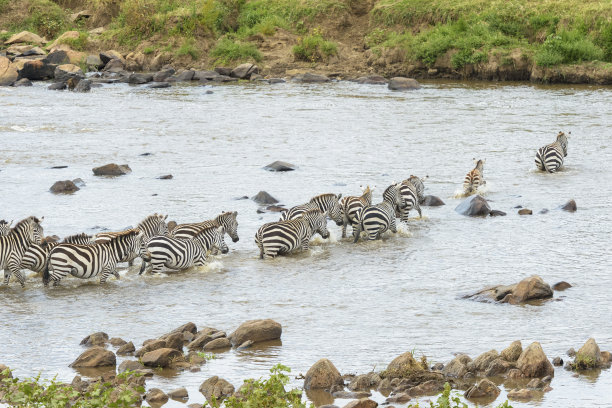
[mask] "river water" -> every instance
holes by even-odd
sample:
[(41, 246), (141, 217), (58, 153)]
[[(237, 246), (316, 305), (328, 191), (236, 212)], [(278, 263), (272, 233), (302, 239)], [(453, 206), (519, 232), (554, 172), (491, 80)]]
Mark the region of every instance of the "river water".
[[(163, 276), (137, 276), (137, 267), (102, 285), (66, 277), (61, 287), (44, 289), (39, 279), (30, 274), (25, 291), (15, 282), (0, 289), (0, 362), (11, 367), (19, 377), (36, 375), (68, 381), (77, 373), (67, 366), (83, 351), (78, 341), (97, 330), (140, 344), (188, 321), (232, 332), (244, 320), (272, 317), (283, 325), (282, 345), (220, 353), (197, 373), (181, 372), (148, 380), (147, 386), (167, 390), (187, 386), (191, 403), (205, 401), (197, 387), (211, 375), (220, 375), (238, 387), (244, 378), (265, 376), (272, 366), (280, 362), (292, 368), (292, 376), (303, 373), (318, 359), (328, 357), (343, 374), (382, 370), (395, 357), (410, 349), (434, 362), (448, 363), (458, 351), (475, 356), (491, 349), (502, 350), (514, 340), (539, 341), (550, 359), (594, 337), (603, 350), (612, 350), (611, 248), (612, 124), (612, 89), (586, 86), (567, 87), (485, 83), (425, 83), (420, 91), (399, 94), (382, 87), (341, 82), (314, 86), (289, 83), (272, 85), (256, 84), (209, 87), (184, 85), (161, 90), (110, 84), (86, 94), (47, 91), (41, 82), (30, 88), (0, 88), (0, 218), (17, 220), (30, 215), (44, 216), (45, 233), (61, 235), (131, 227), (153, 212), (161, 212), (180, 223), (208, 219), (225, 210), (238, 210), (240, 242), (229, 244), (231, 253), (215, 258), (207, 267)], [(260, 224), (278, 219), (278, 213), (258, 214), (255, 202), (236, 198), (266, 190), (286, 205), (296, 205), (324, 192), (358, 195), (362, 184), (375, 185), (374, 202), (379, 202), (385, 186), (413, 175), (426, 176), (426, 192), (443, 198), (445, 207), (424, 207), (422, 220), (415, 217), (397, 235), (387, 234), (382, 241), (353, 244), (340, 238), (340, 228), (330, 223), (331, 240), (317, 240), (309, 252), (261, 262), (253, 238)], [(611, 406), (612, 373), (608, 370), (578, 376), (556, 367), (552, 391), (529, 403), (511, 403), (514, 407)], [(541, 305), (497, 305), (460, 299), (461, 295), (489, 285), (514, 283), (535, 273), (551, 284), (565, 279), (574, 286)], [(508, 216), (472, 220), (454, 212), (464, 174), (473, 167), (473, 158), (485, 158), (486, 196), (493, 208), (508, 212)], [(559, 130), (572, 131), (564, 170), (550, 175), (534, 171), (535, 149), (554, 140)], [(118, 178), (94, 177), (90, 168), (111, 162), (128, 163), (134, 172)], [(56, 180), (82, 178), (87, 185), (71, 196), (55, 196), (47, 190)], [(296, 172), (268, 173), (261, 167), (277, 159), (297, 164)], [(576, 213), (561, 212), (557, 207), (573, 197), (579, 207)], [(533, 209), (533, 216), (518, 216), (516, 205)], [(508, 389), (502, 385), (502, 393), (494, 405), (504, 401)], [(171, 172), (173, 180), (155, 179)], [(385, 398), (376, 392), (372, 397), (382, 403)], [(172, 400), (166, 406), (185, 406)]]

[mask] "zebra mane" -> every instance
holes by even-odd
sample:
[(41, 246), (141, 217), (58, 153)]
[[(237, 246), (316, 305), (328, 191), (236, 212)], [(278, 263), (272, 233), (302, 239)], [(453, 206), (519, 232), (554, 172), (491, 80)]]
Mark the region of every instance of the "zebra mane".
[(33, 216), (30, 216), (16, 223), (14, 227), (10, 230), (12, 231), (16, 231), (24, 228), (29, 224), (33, 222), (37, 224), (41, 222), (40, 221), (37, 217)]
[(161, 214), (154, 213), (153, 215), (149, 215), (138, 224), (139, 226), (142, 225), (148, 221), (152, 220), (161, 221), (165, 221), (165, 220), (167, 217), (167, 215), (165, 216)]
[(218, 221), (223, 217), (226, 216), (230, 216), (234, 218), (237, 216), (237, 211), (225, 211), (220, 214), (213, 220)]
[(81, 234), (76, 234), (65, 237), (62, 241), (63, 243), (67, 243), (70, 242), (75, 239), (82, 238), (92, 238), (92, 236), (85, 233), (79, 233)]
[(111, 238), (108, 242), (119, 239), (120, 238), (132, 236), (136, 235), (140, 233), (140, 230), (137, 228), (133, 228), (128, 230), (122, 231), (115, 233), (116, 235)]
[(224, 227), (222, 226), (221, 226), (214, 225), (210, 226), (203, 228), (196, 233), (193, 238), (195, 239), (197, 237), (201, 235), (205, 235), (207, 233), (211, 230), (216, 230), (220, 228), (223, 228), (223, 230), (225, 230)]
[(316, 196), (312, 198), (311, 199), (310, 201), (311, 203), (318, 199), (322, 199), (328, 197), (337, 197), (337, 195), (332, 193), (325, 193)]

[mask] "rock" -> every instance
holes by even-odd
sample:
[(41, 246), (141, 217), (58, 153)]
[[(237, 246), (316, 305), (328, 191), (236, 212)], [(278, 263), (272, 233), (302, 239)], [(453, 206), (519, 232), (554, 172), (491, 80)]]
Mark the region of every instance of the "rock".
[(206, 82), (211, 81), (220, 76), (220, 74), (214, 71), (195, 71), (193, 76), (192, 78), (193, 80), (202, 81)]
[(520, 340), (515, 340), (517, 341), (512, 342), (510, 346), (505, 349), (500, 353), (500, 357), (506, 361), (511, 362), (516, 362), (520, 356), (522, 352), (522, 345)]
[(552, 287), (552, 289), (555, 291), (562, 291), (572, 287), (572, 285), (567, 282), (563, 281), (559, 281), (561, 282), (555, 283)]
[(549, 212), (549, 210), (545, 208), (541, 210), (540, 209), (539, 214), (545, 214)]
[[(11, 372), (9, 367), (3, 364), (0, 364), (0, 381), (7, 378), (13, 378), (12, 372)], [(8, 370), (8, 373), (5, 375), (2, 373), (7, 370)]]
[(110, 61), (105, 64), (103, 70), (104, 72), (115, 73), (120, 73), (124, 71), (125, 69), (124, 64), (121, 60), (115, 59), (111, 59)]
[(67, 87), (66, 83), (53, 83), (46, 88), (49, 90), (65, 90)]
[(107, 50), (109, 51), (102, 52), (99, 54), (100, 58), (105, 66), (110, 61), (114, 59), (124, 62), (124, 59), (122, 55), (118, 52), (114, 50)]
[(496, 350), (490, 350), (480, 355), (473, 360), (471, 364), (472, 364), (473, 370), (469, 370), (472, 371), (483, 372), (487, 370), (489, 366), (494, 360), (498, 359), (499, 356)]
[(128, 83), (131, 84), (144, 84), (152, 81), (153, 77), (154, 76), (150, 74), (138, 73), (132, 73), (128, 78)]
[(574, 212), (577, 210), (577, 206), (575, 200), (572, 199), (560, 207), (562, 210), (570, 212)]
[(95, 176), (118, 176), (128, 174), (132, 172), (128, 164), (118, 165), (113, 163), (98, 167), (92, 169)]
[(443, 372), (447, 376), (457, 378), (463, 378), (468, 372), (468, 364), (472, 362), (472, 359), (468, 355), (464, 354), (458, 355), (445, 366)]
[(211, 341), (204, 345), (203, 350), (206, 351), (217, 350), (219, 349), (230, 348), (232, 345), (229, 339), (224, 337), (222, 338), (215, 339)]
[(54, 194), (71, 194), (79, 190), (79, 186), (78, 188), (71, 180), (65, 180), (63, 181), (58, 181), (53, 184), (50, 189), (50, 191)]
[(350, 402), (343, 407), (344, 408), (374, 408), (378, 406), (378, 403), (374, 401), (367, 398), (362, 398), (364, 399), (355, 400)]
[(343, 385), (344, 383), (340, 373), (330, 360), (323, 358), (316, 362), (308, 371), (305, 376), (304, 387), (305, 390), (316, 389), (322, 389), (329, 388), (335, 385)]
[(85, 76), (81, 69), (77, 66), (72, 64), (64, 64), (56, 67), (54, 72), (55, 82), (64, 82), (68, 81), (68, 79), (72, 78), (76, 78), (83, 79)]
[(145, 368), (143, 364), (138, 361), (132, 360), (124, 360), (119, 366), (117, 370), (119, 372), (117, 373), (122, 373), (126, 371), (132, 371), (141, 370)]
[(42, 49), (39, 47), (33, 47), (28, 50), (23, 52), (20, 56), (42, 56), (46, 55), (46, 52)]
[(348, 386), (349, 390), (354, 391), (368, 391), (372, 386), (370, 379), (370, 376), (366, 374), (362, 374), (357, 376), (351, 380)]
[(484, 216), (488, 215), (492, 211), (486, 199), (479, 195), (473, 195), (465, 200), (456, 207), (455, 210), (459, 214), (467, 216)]
[(518, 283), (512, 293), (513, 300), (518, 303), (525, 302), (531, 300), (552, 298), (553, 292), (549, 285), (544, 282), (541, 277), (535, 275), (525, 279)]
[(401, 77), (395, 77), (391, 78), (388, 84), (388, 88), (391, 90), (413, 90), (420, 89), (421, 87), (418, 81), (414, 80), (416, 79)]
[(256, 343), (258, 342), (281, 339), (282, 329), (281, 324), (271, 319), (259, 319), (257, 320), (251, 320), (243, 323), (228, 337), (232, 345), (236, 346), (240, 345), (246, 341), (250, 340)]
[(170, 79), (177, 82), (187, 82), (193, 80), (195, 72), (192, 70), (186, 70), (174, 75), (173, 77), (169, 78)]
[(236, 349), (241, 350), (241, 349), (245, 349), (250, 347), (255, 343), (251, 340), (248, 340), (238, 346)]
[(321, 83), (328, 82), (331, 80), (327, 76), (315, 74), (309, 72), (302, 75), (295, 76), (295, 77), (291, 79), (296, 82), (307, 83)]
[(169, 335), (175, 333), (181, 333), (188, 332), (193, 334), (197, 333), (197, 327), (194, 323), (190, 322), (188, 322), (178, 327), (166, 335)]
[(498, 210), (493, 210), (488, 214), (491, 216), (506, 216), (507, 214), (505, 212)]
[(268, 193), (264, 191), (260, 191), (258, 194), (252, 197), (252, 200), (260, 204), (273, 204), (278, 203), (278, 200), (273, 197)]
[(15, 44), (14, 44), (10, 46), (5, 50), (4, 50), (7, 56), (8, 55), (19, 56), (35, 47), (33, 45)]
[(419, 204), (422, 206), (441, 206), (446, 204), (439, 198), (440, 197), (429, 195), (425, 196), (424, 195), (423, 201)]
[(286, 83), (285, 79), (281, 78), (270, 78), (269, 80), (268, 78), (268, 83), (271, 84)]
[(434, 395), (438, 393), (444, 389), (443, 383), (439, 380), (428, 380), (416, 386), (412, 387), (408, 390), (408, 394), (413, 397), (425, 395)]
[(144, 342), (142, 347), (135, 352), (135, 356), (137, 357), (141, 357), (142, 356), (148, 352), (163, 348), (171, 348), (167, 346), (167, 342), (165, 340), (155, 339), (151, 339)]
[(171, 333), (167, 335), (163, 336), (163, 339), (159, 339), (164, 341), (166, 345), (167, 348), (172, 348), (182, 352), (184, 340), (183, 333), (175, 332), (177, 333)]
[(187, 348), (190, 350), (197, 350), (201, 349), (208, 343), (214, 340), (210, 334), (206, 333), (199, 335), (195, 337), (195, 339), (188, 344), (187, 343)]
[(76, 13), (71, 14), (69, 19), (73, 22), (77, 22), (81, 20), (85, 20), (90, 18), (93, 14), (88, 10), (83, 10)]
[(174, 177), (170, 174), (166, 175), (165, 175), (157, 177), (157, 179), (166, 180), (174, 179), (172, 178)]
[(233, 68), (225, 67), (216, 67), (215, 66), (214, 71), (220, 75), (229, 76), (231, 75), (232, 69)]
[(601, 358), (602, 364), (609, 364), (611, 361), (611, 353), (607, 351), (602, 351), (601, 354)]
[(423, 367), (414, 358), (411, 352), (405, 352), (391, 361), (384, 372), (383, 377), (388, 378), (404, 377), (413, 372), (418, 371), (422, 371)]
[(534, 377), (526, 386), (526, 388), (531, 389), (543, 389), (547, 384), (543, 379), (535, 378)]
[(130, 52), (126, 57), (124, 62), (124, 66), (126, 70), (131, 71), (141, 71), (143, 70), (146, 58), (142, 52)]
[(158, 82), (148, 86), (148, 88), (155, 89), (160, 89), (167, 88), (171, 87), (171, 84), (167, 82)]
[(552, 360), (552, 364), (555, 366), (563, 366), (563, 359), (560, 357), (556, 357)]
[(100, 58), (99, 55), (90, 55), (85, 58), (85, 63), (87, 67), (90, 71), (96, 71), (104, 67), (104, 64)]
[(150, 367), (168, 367), (177, 357), (182, 357), (182, 353), (175, 349), (165, 348), (161, 348), (156, 350), (145, 353), (142, 357), (141, 360), (144, 365)]
[(517, 389), (508, 392), (507, 397), (510, 399), (514, 400), (527, 401), (533, 399), (535, 395), (533, 391), (526, 389), (515, 390)]
[(539, 342), (533, 342), (522, 352), (517, 362), (517, 368), (521, 371), (524, 376), (529, 378), (536, 377), (554, 376), (554, 368), (544, 353)]
[(338, 391), (336, 391), (332, 393), (333, 398), (348, 399), (358, 399), (367, 397), (371, 396), (371, 393), (367, 392), (350, 392), (342, 390)]
[(213, 376), (205, 381), (200, 385), (199, 390), (205, 397), (209, 402), (213, 396), (217, 399), (217, 402), (232, 395), (235, 390), (234, 386), (227, 381), (218, 377), (219, 376)]
[(161, 389), (157, 388), (152, 388), (147, 391), (145, 395), (145, 399), (147, 403), (157, 405), (159, 406), (165, 404), (169, 399), (168, 395), (165, 394)]
[(368, 75), (370, 76), (361, 77), (357, 78), (354, 82), (361, 84), (365, 84), (384, 85), (388, 83), (388, 81), (384, 77), (377, 75)]
[(26, 78), (32, 80), (42, 80), (46, 79), (53, 78), (55, 69), (55, 65), (45, 62), (45, 60), (33, 60), (29, 61), (26, 61), (23, 66), (19, 72), (19, 77)]
[(490, 363), (485, 372), (485, 377), (491, 377), (498, 376), (507, 372), (511, 368), (511, 364), (502, 358), (498, 358)]
[[(242, 79), (250, 79), (251, 75), (259, 73), (259, 69), (256, 65), (249, 63), (245, 63), (238, 66), (232, 70), (229, 76), (232, 77)], [(223, 75), (225, 74), (220, 74)]]
[(100, 347), (94, 347), (87, 350), (80, 355), (75, 361), (70, 364), (70, 367), (92, 368), (95, 367), (116, 366), (116, 357), (113, 352)]
[(168, 78), (172, 76), (175, 72), (176, 71), (172, 68), (168, 68), (155, 73), (153, 76), (153, 81), (156, 82), (166, 82)]
[(83, 93), (91, 91), (92, 83), (90, 80), (84, 79), (80, 80), (74, 89), (74, 92)]
[(79, 38), (80, 34), (78, 31), (67, 31), (62, 34), (54, 41), (48, 46), (46, 47), (49, 51), (50, 50), (56, 47), (61, 44), (65, 43), (66, 41), (75, 40)]
[(570, 348), (566, 353), (569, 357), (575, 357), (576, 353), (575, 349), (574, 348)]
[(37, 35), (28, 31), (22, 31), (19, 33), (15, 34), (5, 41), (5, 45), (9, 45), (19, 43), (27, 43), (39, 45), (43, 45), (46, 41), (44, 39)]
[(523, 208), (518, 211), (519, 216), (520, 215), (532, 215), (532, 210), (524, 208)]
[(92, 334), (91, 334), (84, 338), (80, 343), (80, 345), (91, 346), (101, 346), (107, 343), (109, 339), (109, 335), (103, 332), (97, 332)]
[(480, 399), (495, 400), (500, 393), (500, 390), (494, 383), (487, 379), (483, 379), (468, 389), (465, 394), (465, 398), (470, 399)]
[(577, 351), (573, 366), (574, 369), (589, 369), (596, 368), (600, 366), (602, 362), (601, 352), (599, 347), (596, 342), (593, 338), (589, 338), (585, 344)]
[(180, 399), (187, 400), (189, 397), (187, 389), (183, 387), (169, 391), (168, 396), (173, 399)]
[(518, 379), (523, 378), (523, 376), (520, 370), (515, 368), (513, 368), (509, 370), (506, 375), (508, 379)]
[(277, 172), (293, 171), (296, 167), (292, 164), (287, 162), (281, 161), (276, 161), (272, 163), (271, 163), (264, 167), (262, 168), (265, 170)]
[(396, 403), (403, 404), (411, 400), (411, 398), (408, 394), (404, 392), (400, 392), (400, 393), (394, 395), (387, 398), (385, 401), (386, 404)]
[(17, 68), (14, 66), (8, 58), (4, 56), (0, 56), (0, 86), (10, 86), (18, 79), (19, 75)]
[[(123, 339), (114, 337), (109, 339), (109, 343), (113, 346), (118, 347), (120, 347), (128, 343), (124, 340)], [(74, 181), (76, 185), (76, 180), (78, 180), (79, 179), (72, 180)]]
[(22, 78), (15, 82), (12, 86), (15, 87), (26, 87), (33, 86), (32, 82), (28, 79), (26, 78)]

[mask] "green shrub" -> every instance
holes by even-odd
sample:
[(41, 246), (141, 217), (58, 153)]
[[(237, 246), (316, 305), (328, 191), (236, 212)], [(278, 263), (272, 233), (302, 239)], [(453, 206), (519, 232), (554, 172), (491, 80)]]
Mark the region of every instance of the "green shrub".
[(262, 60), (262, 56), (255, 45), (249, 43), (237, 42), (228, 38), (221, 38), (210, 52), (210, 56), (214, 59), (216, 64), (227, 64), (238, 61), (245, 61), (252, 59), (258, 62)]
[(23, 28), (26, 28), (48, 38), (52, 38), (64, 31), (69, 27), (67, 19), (67, 14), (56, 4), (49, 0), (31, 0), (29, 8), (28, 7), (29, 16), (22, 24)]
[(148, 46), (143, 49), (143, 54), (148, 55), (154, 53), (156, 49), (154, 46)]
[[(448, 382), (444, 384), (444, 389), (442, 393), (438, 395), (438, 397), (435, 403), (432, 400), (429, 404), (429, 408), (468, 408), (468, 405), (462, 402), (459, 396), (455, 393), (451, 393), (451, 387)], [(512, 407), (507, 400), (505, 402), (497, 406), (497, 408), (512, 408)], [(420, 403), (411, 404), (406, 408), (420, 408)]]
[(576, 30), (568, 31), (563, 30), (558, 34), (551, 34), (536, 52), (535, 57), (536, 63), (541, 66), (549, 66), (561, 64), (579, 63), (584, 61), (603, 60), (605, 56), (604, 51), (583, 34)]
[(315, 28), (311, 34), (298, 39), (298, 44), (293, 47), (293, 53), (296, 59), (306, 61), (314, 62), (323, 60), (337, 54), (337, 46), (334, 42), (328, 41), (323, 38), (321, 30)]
[(71, 49), (79, 51), (84, 51), (88, 44), (88, 34), (84, 32), (80, 32), (78, 38), (64, 38), (59, 43), (68, 45)]
[(185, 39), (183, 43), (179, 49), (177, 51), (177, 56), (191, 55), (189, 56), (191, 56), (193, 60), (197, 60), (199, 58), (200, 54), (199, 50), (197, 48), (193, 39), (194, 38), (188, 38), (190, 39)]

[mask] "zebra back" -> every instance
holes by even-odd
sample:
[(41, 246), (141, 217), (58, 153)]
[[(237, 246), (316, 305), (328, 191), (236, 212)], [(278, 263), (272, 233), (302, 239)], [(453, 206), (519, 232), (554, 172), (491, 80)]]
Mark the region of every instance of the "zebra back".
[(466, 174), (463, 185), (464, 191), (467, 194), (476, 191), (480, 186), (485, 184), (483, 173), (483, 167), (486, 161), (482, 159), (476, 160), (474, 157), (475, 168)]
[(0, 220), (0, 236), (7, 236), (10, 232), (11, 230), (12, 220), (9, 224), (8, 222), (4, 220)]
[(186, 223), (177, 225), (171, 232), (170, 236), (182, 239), (191, 239), (201, 231), (202, 229), (210, 227), (218, 227), (223, 226), (226, 233), (231, 237), (233, 242), (239, 241), (239, 238), (237, 230), (238, 226), (237, 219), (237, 211), (231, 212), (223, 212), (213, 219), (197, 223)]
[(332, 193), (325, 193), (314, 197), (307, 203), (293, 207), (288, 210), (281, 213), (281, 221), (295, 219), (302, 216), (306, 211), (317, 209), (326, 214), (338, 225), (342, 225), (343, 217), (341, 207), (339, 201), (342, 196), (341, 194), (337, 195)]
[(20, 269), (28, 269), (34, 272), (39, 273), (43, 272), (47, 259), (48, 255), (53, 248), (58, 245), (58, 243), (44, 240), (39, 244), (31, 244), (23, 255), (20, 265)]
[[(408, 222), (409, 210), (415, 209), (418, 211), (420, 216), (422, 216), (422, 214), (419, 202), (420, 200), (417, 187), (413, 183), (410, 179), (407, 179), (402, 182), (399, 187), (400, 193), (406, 205), (402, 210), (399, 206), (395, 206), (395, 212), (397, 217), (401, 218), (402, 222)], [(415, 177), (417, 180), (419, 179)]]
[(92, 235), (88, 235), (84, 233), (80, 233), (82, 234), (76, 234), (65, 237), (62, 241), (62, 243), (66, 243), (81, 244), (85, 245), (88, 244), (93, 244), (94, 242), (93, 237)]
[(424, 179), (418, 177), (413, 175), (411, 175), (406, 181), (410, 182), (415, 187), (417, 195), (419, 199), (419, 202), (423, 201), (424, 197)]
[(216, 227), (212, 226), (201, 230), (193, 237), (193, 241), (199, 243), (203, 248), (205, 252), (210, 251), (214, 248), (220, 251), (225, 254), (229, 251), (228, 247), (224, 240), (225, 230), (223, 226)]
[(361, 196), (346, 196), (341, 198), (340, 203), (341, 209), (345, 218), (347, 222), (352, 223), (357, 219), (357, 213), (361, 211), (365, 206), (371, 205), (372, 201), (372, 189), (368, 186), (366, 186)]
[(393, 208), (397, 208), (402, 209), (406, 207), (406, 203), (400, 192), (400, 184), (396, 183), (393, 183), (384, 190), (383, 195), (383, 201), (389, 203)]

